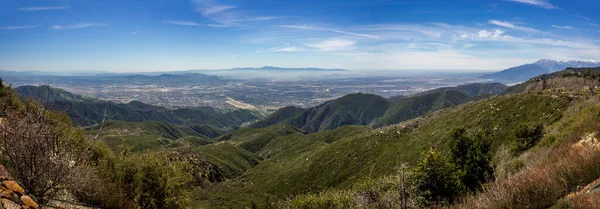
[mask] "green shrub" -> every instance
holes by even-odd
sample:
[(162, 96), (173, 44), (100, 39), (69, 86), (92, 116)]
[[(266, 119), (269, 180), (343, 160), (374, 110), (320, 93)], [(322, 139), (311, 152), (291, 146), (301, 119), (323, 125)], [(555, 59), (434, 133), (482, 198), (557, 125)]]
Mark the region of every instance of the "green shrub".
[(455, 170), (454, 166), (440, 153), (433, 149), (431, 149), (426, 155), (424, 159), (420, 162), (418, 164), (414, 170), (416, 185), (419, 194), (422, 198), (424, 204), (429, 205), (434, 204), (436, 205), (454, 202), (455, 198), (463, 191), (463, 186), (460, 182), (459, 174)]
[(462, 184), (469, 190), (473, 192), (481, 190), (482, 186), (485, 182), (493, 177), (492, 155), (491, 144), (490, 140), (482, 134), (480, 134), (475, 137), (467, 137), (465, 133), (465, 129), (455, 129), (452, 133), (452, 137), (450, 147), (450, 158), (460, 176)]
[(516, 135), (516, 140), (512, 141), (510, 147), (511, 151), (515, 156), (530, 148), (536, 145), (540, 140), (543, 136), (543, 125), (535, 125), (534, 127), (530, 127), (525, 125), (521, 125), (517, 130)]
[(106, 144), (101, 144), (93, 150), (91, 157), (99, 171), (101, 177), (106, 178), (108, 183), (118, 188), (117, 191), (124, 191), (120, 199), (117, 197), (109, 198), (113, 203), (101, 201), (103, 197), (84, 196), (88, 203), (108, 208), (123, 208), (126, 206), (136, 208), (189, 208), (191, 203), (190, 195), (191, 183), (193, 179), (192, 174), (186, 171), (191, 170), (188, 163), (183, 161), (171, 160), (167, 154), (159, 153), (130, 154), (128, 150), (124, 150), (121, 154), (114, 154)]

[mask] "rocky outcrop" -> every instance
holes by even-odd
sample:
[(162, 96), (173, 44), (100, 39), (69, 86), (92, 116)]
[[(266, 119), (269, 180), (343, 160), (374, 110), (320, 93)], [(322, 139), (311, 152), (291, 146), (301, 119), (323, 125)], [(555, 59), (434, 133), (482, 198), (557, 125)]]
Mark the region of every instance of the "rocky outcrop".
[(36, 209), (40, 207), (32, 198), (25, 194), (24, 189), (15, 181), (8, 175), (8, 173), (4, 167), (0, 164), (0, 182), (1, 180), (0, 189), (0, 208), (13, 209)]

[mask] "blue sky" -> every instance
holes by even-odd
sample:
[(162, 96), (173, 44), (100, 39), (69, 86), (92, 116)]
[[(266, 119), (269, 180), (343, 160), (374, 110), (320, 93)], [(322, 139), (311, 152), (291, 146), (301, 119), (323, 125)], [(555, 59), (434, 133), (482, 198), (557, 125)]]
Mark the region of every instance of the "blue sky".
[(0, 5), (0, 69), (13, 70), (68, 71), (97, 70), (118, 72), (183, 70), (190, 69), (219, 69), (237, 67), (255, 67), (266, 66), (340, 68), (361, 70), (382, 69), (414, 70), (421, 69), (450, 69), (497, 70), (534, 61), (543, 58), (561, 60), (600, 60), (600, 19), (598, 13), (600, 3), (596, 0), (343, 0), (298, 0), (292, 1), (270, 0), (136, 0), (1, 0)]

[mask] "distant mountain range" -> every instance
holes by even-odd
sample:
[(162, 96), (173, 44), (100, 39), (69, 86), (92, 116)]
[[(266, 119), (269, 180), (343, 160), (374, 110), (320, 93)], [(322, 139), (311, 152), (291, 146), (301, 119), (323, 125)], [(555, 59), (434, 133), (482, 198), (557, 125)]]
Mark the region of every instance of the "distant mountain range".
[(521, 82), (540, 75), (554, 72), (566, 69), (567, 68), (597, 67), (600, 67), (600, 62), (592, 61), (566, 61), (568, 62), (543, 59), (536, 62), (515, 67), (510, 68), (496, 73), (480, 76), (480, 78), (489, 79), (500, 82), (506, 83), (517, 82)]

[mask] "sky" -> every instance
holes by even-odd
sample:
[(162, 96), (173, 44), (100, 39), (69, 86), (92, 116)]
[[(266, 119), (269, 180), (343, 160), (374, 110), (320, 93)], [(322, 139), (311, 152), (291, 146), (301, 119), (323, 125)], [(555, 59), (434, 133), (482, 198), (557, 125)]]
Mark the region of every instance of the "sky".
[(0, 69), (19, 71), (92, 71), (137, 72), (270, 66), (336, 68), (355, 70), (497, 70), (545, 59), (564, 60), (600, 60), (600, 18), (598, 12), (600, 1), (594, 0), (330, 0), (135, 0), (0, 0)]

